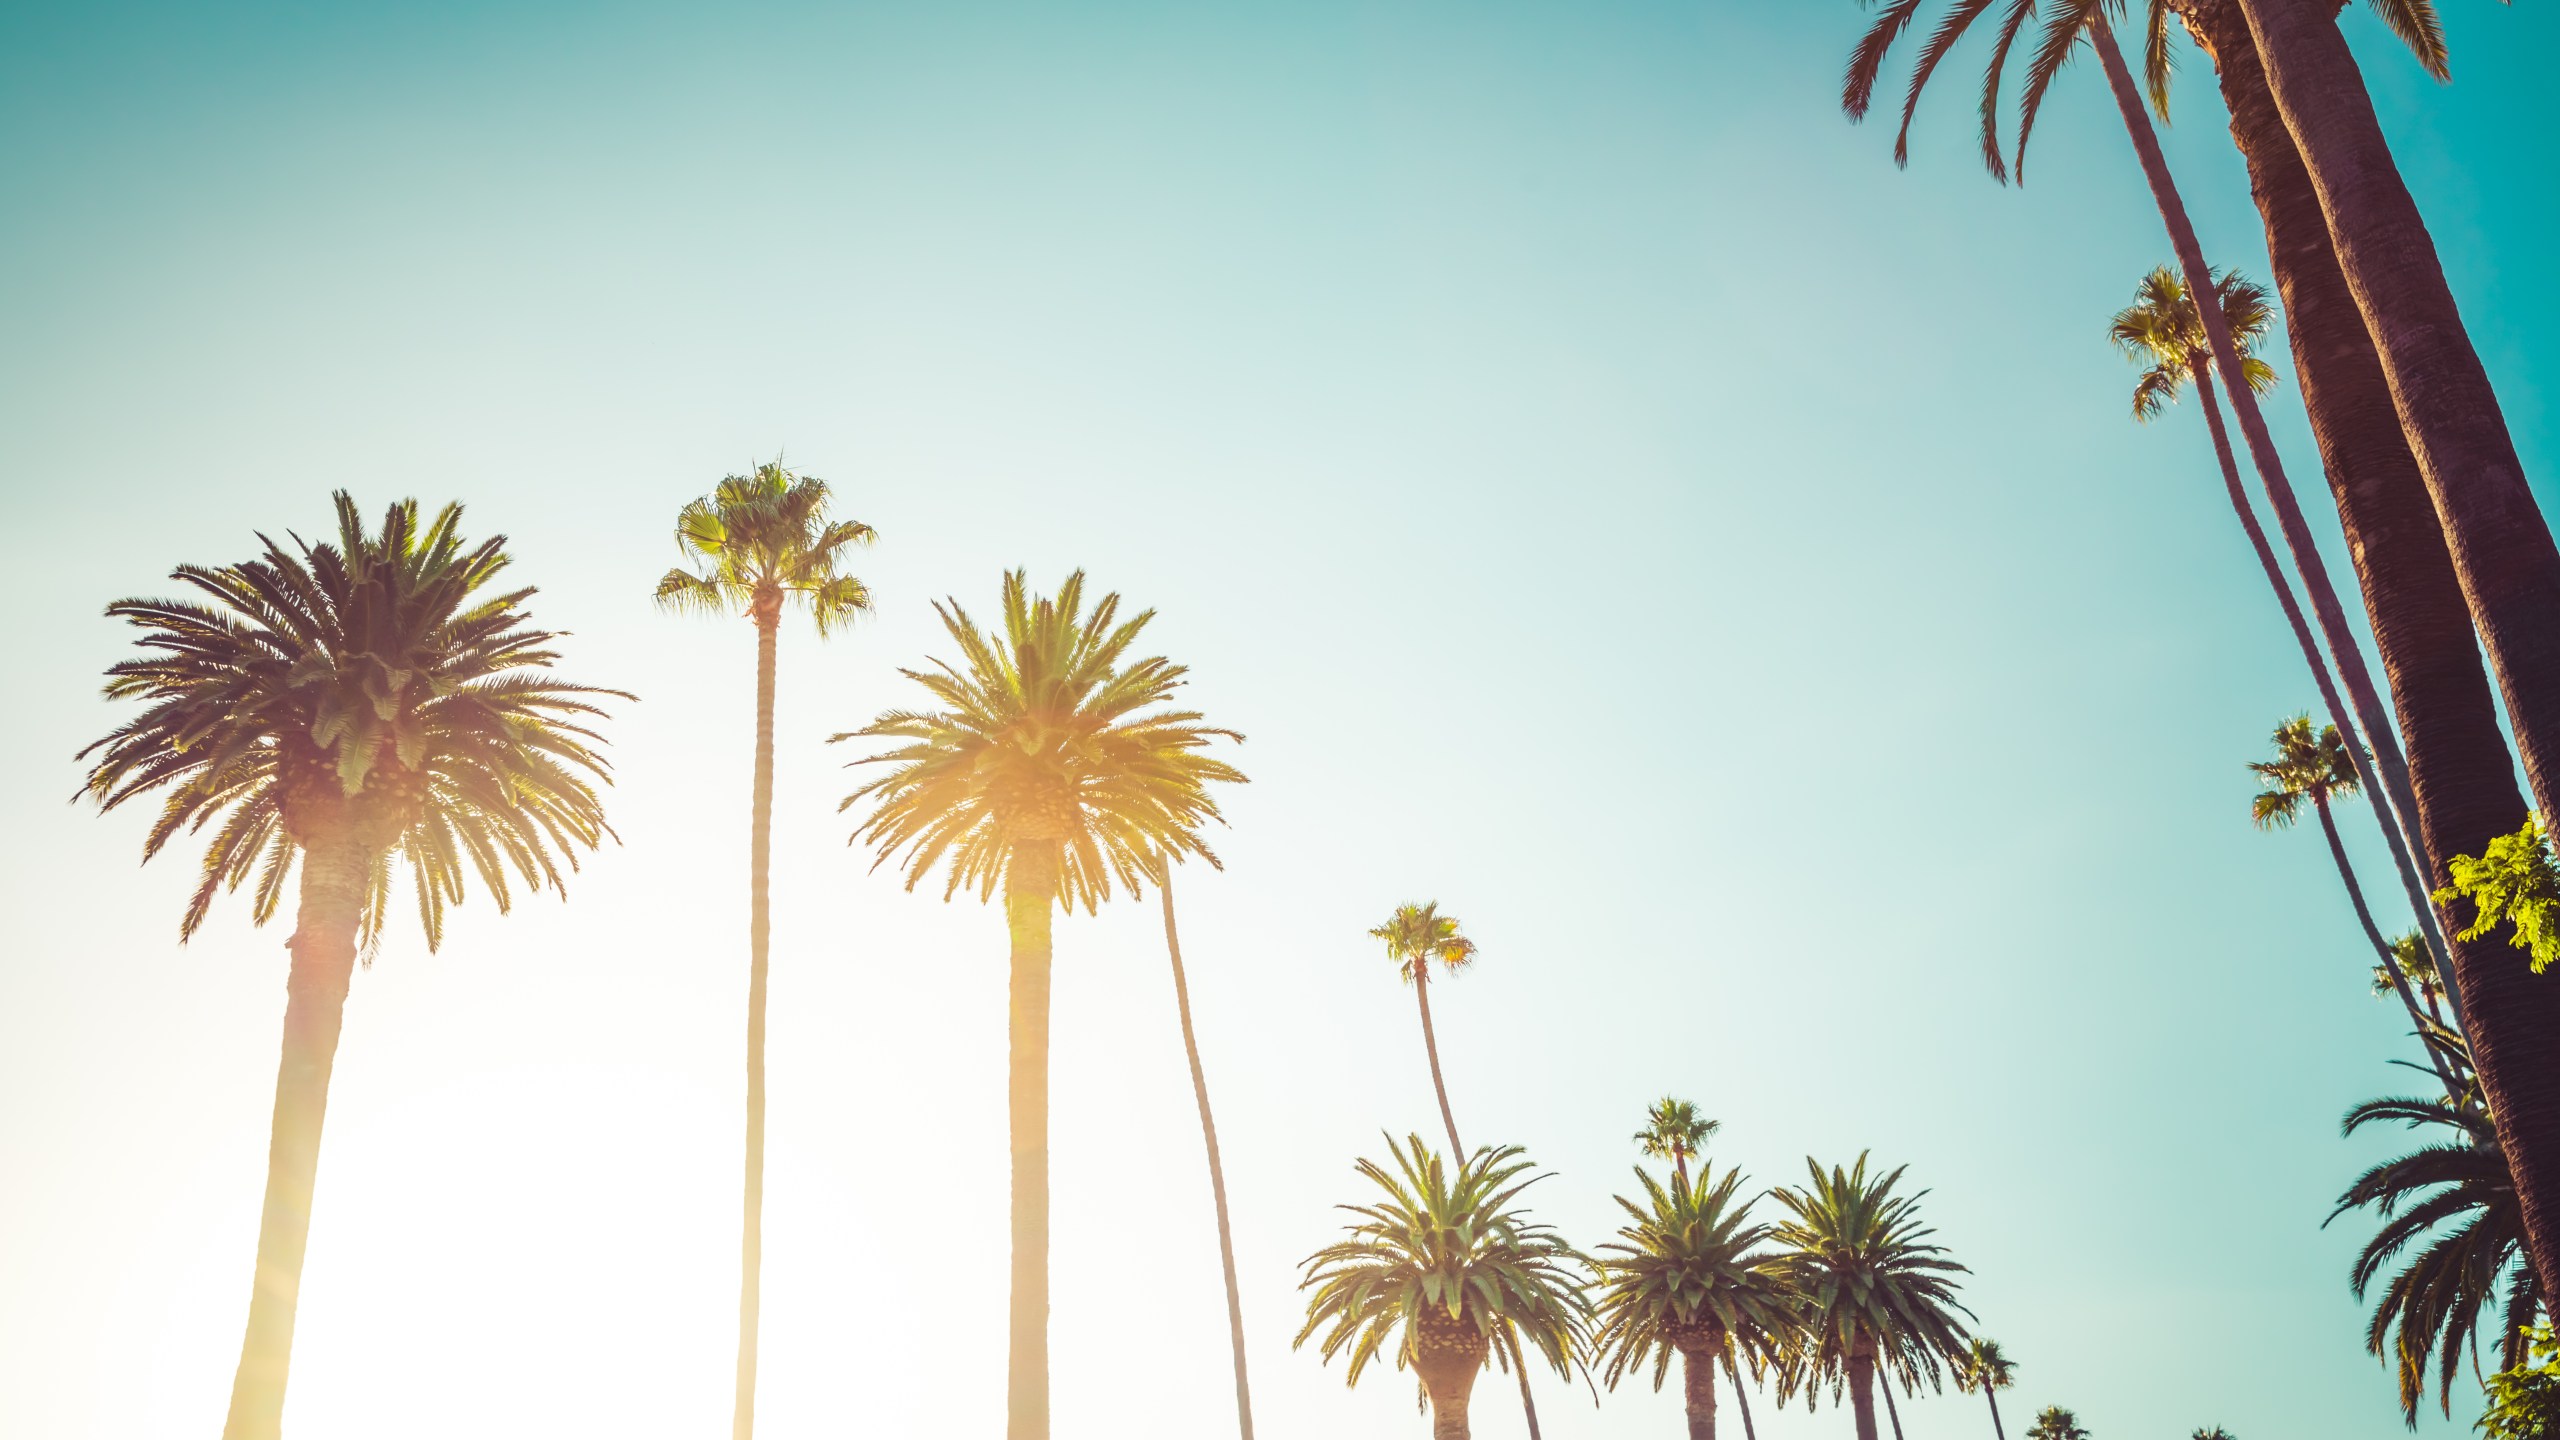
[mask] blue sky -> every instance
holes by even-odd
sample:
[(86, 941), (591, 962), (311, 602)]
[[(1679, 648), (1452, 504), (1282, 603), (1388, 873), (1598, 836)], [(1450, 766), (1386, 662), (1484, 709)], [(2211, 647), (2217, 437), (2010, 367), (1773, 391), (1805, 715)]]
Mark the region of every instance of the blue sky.
[[(894, 669), (940, 649), (930, 599), (990, 605), (1002, 568), (1072, 569), (1162, 612), (1150, 638), (1194, 669), (1194, 700), (1249, 736), (1221, 874), (1184, 887), (1186, 949), (1234, 1187), (1259, 1405), (1271, 1434), (1410, 1434), (1410, 1390), (1291, 1355), (1293, 1263), (1330, 1236), (1355, 1156), (1433, 1120), (1410, 1003), (1363, 932), (1399, 901), (1435, 897), (1466, 920), (1486, 958), (1434, 998), (1460, 1122), (1551, 1166), (1538, 1206), (1583, 1244), (1604, 1240), (1643, 1103), (1669, 1089), (1725, 1121), (1713, 1155), (1782, 1184), (1811, 1156), (1908, 1162), (1983, 1324), (2025, 1364), (2009, 1414), (2067, 1403), (2100, 1435), (2389, 1435), (2399, 1427), (2344, 1278), (2356, 1226), (2319, 1227), (2344, 1181), (2398, 1140), (2339, 1141), (2346, 1106), (2415, 1081), (2317, 839), (2252, 832), (2242, 762), (2312, 693), (2227, 509), (2193, 410), (2136, 428), (2103, 322), (2167, 248), (2094, 70), (2074, 69), (2048, 111), (2029, 188), (1998, 189), (1974, 165), (1963, 94), (1929, 105), (1908, 173), (1834, 109), (1852, 4), (1307, 4), (15, 7), (0, 26), (0, 472), (22, 540), (2, 583), (21, 625), (0, 791), (0, 1433), (90, 1440), (205, 1431), (236, 1357), (274, 1062), (283, 937), (228, 906), (192, 947), (174, 943), (187, 859), (134, 868), (141, 822), (65, 805), (121, 637), (98, 607), (325, 517), (327, 492), (465, 500), (474, 532), (507, 532), (578, 677), (641, 693), (614, 725), (621, 834), (560, 903), (465, 907), (439, 956), (402, 934), (358, 980), (333, 1100), (291, 1417), (303, 1435), (698, 1435), (726, 1414), (734, 1287), (749, 632), (648, 607), (682, 501), (780, 449), (876, 527), (876, 621), (784, 644), (764, 1420), (769, 1437), (992, 1432), (1002, 1351), (1002, 923), (867, 873), (833, 807), (849, 784), (823, 738), (907, 697)], [(1126, 904), (1061, 927), (1057, 1067), (1057, 1433), (1202, 1433), (1225, 1413), (1225, 1343), (1201, 1166), (1152, 910)], [(2457, 83), (2435, 86), (2357, 8), (2344, 20), (2535, 476), (2551, 474), (2553, 97), (2531, 65), (2560, 39), (2547, 12), (2448, 0)], [(2203, 60), (2189, 49), (2170, 153), (2215, 258), (2264, 271), (2255, 222)], [(1550, 1385), (1550, 1434), (1673, 1434), (1677, 1396), (1621, 1391), (1600, 1411)], [(1914, 1440), (1981, 1433), (1977, 1401), (1907, 1404)], [(1845, 1414), (1769, 1413), (1772, 1440), (1842, 1432)], [(2305, 479), (2317, 460), (2283, 392), (2278, 436)], [(1479, 1434), (1520, 1430), (1488, 1385)]]

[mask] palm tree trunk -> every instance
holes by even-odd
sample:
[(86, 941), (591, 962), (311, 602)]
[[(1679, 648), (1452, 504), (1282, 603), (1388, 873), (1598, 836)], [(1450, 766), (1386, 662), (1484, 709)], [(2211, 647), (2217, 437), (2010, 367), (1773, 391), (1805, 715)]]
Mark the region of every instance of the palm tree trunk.
[(1529, 1440), (1543, 1440), (1531, 1390), (1524, 1348), (1520, 1343), (1515, 1332), (1506, 1332), (1505, 1341), (1509, 1350), (1523, 1405)]
[(765, 1140), (765, 1052), (770, 924), (769, 895), (778, 613), (759, 604), (755, 618), (757, 638), (757, 685), (751, 813), (750, 985), (747, 1017), (746, 1110), (739, 1326), (733, 1440), (751, 1440), (754, 1427), (760, 1319), (761, 1220)]
[(1725, 1372), (1735, 1394), (1737, 1405), (1745, 1427), (1745, 1440), (1757, 1440), (1748, 1402), (1747, 1390), (1741, 1380), (1732, 1354), (1729, 1350), (1724, 1357)]
[(280, 1432), (328, 1093), (371, 872), (371, 856), (350, 840), (335, 837), (305, 846), (296, 930), (289, 944), (288, 995), (271, 1127), (270, 1155), (248, 1320), (223, 1440), (277, 1440)]
[[(2513, 767), (2461, 585), (2422, 474), (2397, 419), (2382, 364), (2339, 264), (2311, 177), (2278, 110), (2238, 0), (2175, 0), (2214, 61), (2235, 144), (2242, 153), (2266, 231), (2272, 272), (2283, 306), (2297, 380), (2338, 513), (2405, 746), (2420, 850), (2436, 857), (2481, 851), (2489, 836), (2471, 837), (2451, 851), (2437, 844), (2426, 816), (2447, 791), (2482, 784), (2511, 792)], [(2451, 974), (2450, 942), (2428, 900), (2411, 901), (2438, 974)], [(2438, 875), (2403, 877), (2404, 890), (2431, 893)]]
[(2273, 508), (2343, 687), (2371, 744), (2370, 753), (2350, 739), (2350, 749), (2423, 927), (2432, 923), (2430, 900), (2420, 876), (2433, 872), (2415, 857), (2409, 837), (2416, 832), (2416, 806), (2406, 767), (2392, 733), (2389, 713), (2375, 688), (2261, 413), (2245, 382), (2242, 362), (2220, 306), (2214, 280), (2102, 6), (2093, 12), (2091, 38), (2207, 332), (2214, 368), (2222, 374), (2247, 447)]
[(1414, 977), (1426, 1053), (1439, 1107), (1452, 1148), (1451, 1157), (1453, 1166), (1464, 1164), (1466, 1154), (1455, 1125), (1442, 1074), (1428, 999), (1428, 959), (1416, 962)]
[(1056, 898), (1057, 860), (1051, 850), (1028, 843), (1014, 848), (1007, 873), (1005, 901), (1011, 944), (1008, 1093), (1011, 1146), (1011, 1277), (1007, 1387), (1007, 1440), (1048, 1440), (1049, 1194), (1048, 1128), (1052, 913)]
[(1469, 1406), (1474, 1375), (1467, 1373), (1456, 1378), (1424, 1376), (1424, 1384), (1431, 1408), (1431, 1440), (1470, 1440)]
[(1877, 1363), (1875, 1354), (1862, 1346), (1852, 1351), (1849, 1362), (1849, 1388), (1857, 1440), (1878, 1440), (1873, 1391), (1876, 1379)]
[(2444, 1086), (2449, 1099), (2459, 1104), (2462, 1093), (2441, 1051), (2430, 1036), (2428, 1024), (2394, 952), (2373, 921), (2336, 826), (2326, 792), (2313, 792), (2314, 808), (2358, 920), (2419, 1033), (2434, 1068)]
[(2397, 169), (2333, 10), (2299, 0), (2247, 0), (2243, 5), (2274, 97), (2313, 180), (2345, 276), (2377, 347), (2400, 420), (2434, 500), (2469, 607), (2504, 695), (2531, 792), (2546, 814), (2560, 814), (2560, 592), (2560, 554), (2526, 479), (2493, 388), (2471, 342), (2425, 225)]
[(1983, 1388), (1989, 1405), (1995, 1428), (1995, 1440), (2005, 1440), (2005, 1436), (1996, 1402), (1996, 1391), (1986, 1382)]
[(1898, 1412), (1892, 1393), (1893, 1386), (1890, 1375), (1881, 1378), (1880, 1388), (1883, 1394), (1888, 1417), (1895, 1440), (1903, 1440), (1903, 1430), (1899, 1423)]
[(1714, 1356), (1703, 1348), (1681, 1351), (1688, 1440), (1714, 1440), (1715, 1426)]
[(1171, 964), (1180, 1027), (1203, 1132), (1216, 1219), (1233, 1355), (1240, 1440), (1254, 1440), (1240, 1294), (1219, 1145), (1193, 1023), (1176, 924), (1171, 883), (1171, 858), (1164, 858), (1159, 883), (1165, 933)]

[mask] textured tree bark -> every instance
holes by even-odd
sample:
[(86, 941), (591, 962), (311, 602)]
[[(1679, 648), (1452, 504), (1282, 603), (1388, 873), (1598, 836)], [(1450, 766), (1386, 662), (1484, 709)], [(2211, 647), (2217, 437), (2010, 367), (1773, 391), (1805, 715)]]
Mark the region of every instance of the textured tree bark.
[(1011, 1289), (1009, 1307), (1008, 1440), (1048, 1440), (1049, 1203), (1048, 1076), (1051, 998), (1052, 914), (1056, 899), (1057, 861), (1049, 847), (1036, 842), (1015, 847), (1008, 866), (1005, 901), (1011, 944), (1008, 1098), (1011, 1145)]
[(1849, 1364), (1849, 1385), (1857, 1440), (1878, 1440), (1873, 1391), (1876, 1378), (1877, 1357), (1863, 1340), (1851, 1353)]
[(342, 835), (315, 837), (304, 846), (296, 931), (287, 945), (291, 956), (279, 1070), (271, 1124), (270, 1157), (247, 1326), (224, 1430), (225, 1440), (278, 1440), (286, 1395), (298, 1300), (330, 1083), (373, 859), (360, 845)]
[(760, 1325), (761, 1216), (765, 1142), (765, 1053), (770, 925), (769, 894), (774, 748), (773, 740), (780, 599), (778, 590), (769, 603), (759, 595), (754, 611), (757, 639), (757, 685), (751, 815), (750, 985), (747, 1016), (745, 1139), (739, 1323), (733, 1440), (751, 1440), (754, 1428)]
[(2546, 814), (2560, 809), (2560, 552), (2528, 485), (2493, 388), (2466, 331), (2423, 220), (2396, 167), (2333, 11), (2308, 0), (2247, 0), (2242, 6), (2277, 104), (2311, 177), (2345, 278), (2376, 345), (2402, 427), (2428, 486), (2472, 615), (2504, 695), (2530, 790)]
[(1240, 1440), (1254, 1440), (1240, 1293), (1219, 1144), (1192, 1018), (1173, 905), (1170, 857), (1164, 857), (1160, 896), (1181, 1032), (1203, 1130), (1209, 1175), (1212, 1189), (1231, 1337)]
[(1429, 1066), (1438, 1104), (1451, 1145), (1451, 1167), (1463, 1165), (1466, 1155), (1455, 1125), (1442, 1074), (1428, 999), (1429, 972), (1427, 960), (1416, 961), (1414, 980)]
[(1690, 1347), (1681, 1350), (1688, 1440), (1715, 1440), (1714, 1353), (1703, 1347)]

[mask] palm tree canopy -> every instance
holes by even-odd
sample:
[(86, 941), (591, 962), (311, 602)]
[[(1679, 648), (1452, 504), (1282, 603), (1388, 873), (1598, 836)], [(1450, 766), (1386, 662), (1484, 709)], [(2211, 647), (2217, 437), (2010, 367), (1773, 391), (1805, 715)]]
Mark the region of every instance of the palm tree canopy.
[(1319, 1250), (1305, 1262), (1301, 1291), (1313, 1290), (1294, 1349), (1324, 1330), (1319, 1349), (1326, 1363), (1349, 1350), (1347, 1383), (1355, 1384), (1369, 1363), (1385, 1354), (1402, 1370), (1415, 1359), (1415, 1321), (1431, 1314), (1442, 1315), (1485, 1339), (1491, 1356), (1503, 1353), (1496, 1336), (1507, 1332), (1525, 1338), (1565, 1374), (1588, 1333), (1590, 1310), (1581, 1273), (1587, 1262), (1549, 1227), (1531, 1221), (1511, 1204), (1537, 1177), (1522, 1178), (1532, 1167), (1518, 1147), (1481, 1147), (1453, 1175), (1417, 1134), (1401, 1145), (1389, 1140), (1394, 1172), (1363, 1157), (1356, 1168), (1384, 1194), (1374, 1204), (1337, 1206), (1357, 1218), (1340, 1240)]
[(2071, 1410), (2060, 1406), (2048, 1406), (2038, 1413), (2026, 1434), (2028, 1440), (2090, 1440), (2090, 1432), (2082, 1427)]
[(2236, 1440), (2227, 1429), (2217, 1424), (2200, 1428), (2193, 1432), (2192, 1440)]
[(1852, 1169), (1824, 1168), (1808, 1158), (1809, 1183), (1804, 1189), (1780, 1188), (1772, 1194), (1792, 1215), (1771, 1231), (1779, 1250), (1774, 1264), (1797, 1298), (1799, 1334), (1782, 1372), (1781, 1399), (1803, 1385), (1810, 1404), (1815, 1387), (1826, 1384), (1836, 1400), (1846, 1383), (1851, 1358), (1867, 1345), (1909, 1389), (1920, 1379), (1941, 1383), (1940, 1357), (1961, 1354), (1968, 1337), (1952, 1277), (1968, 1269), (1946, 1257), (1918, 1216), (1918, 1203), (1928, 1192), (1895, 1196), (1904, 1166), (1871, 1178), (1863, 1152)]
[(1683, 1163), (1699, 1155), (1705, 1143), (1720, 1129), (1720, 1121), (1700, 1115), (1692, 1102), (1665, 1095), (1648, 1108), (1646, 1127), (1633, 1135), (1632, 1139), (1647, 1158)]
[(1977, 1335), (1969, 1338), (1964, 1349), (1952, 1357), (1953, 1378), (1961, 1393), (1970, 1394), (1985, 1390), (1996, 1391), (2014, 1386), (2017, 1363), (2006, 1355), (1998, 1341)]
[(2252, 821), (2264, 830), (2293, 825), (2306, 803), (2355, 794), (2360, 785), (2354, 761), (2333, 725), (2322, 725), (2315, 734), (2308, 715), (2297, 715), (2282, 722), (2270, 737), (2275, 756), (2269, 760), (2249, 762), (2249, 770), (2268, 786), (2252, 799)]
[[(2424, 1000), (2440, 999), (2444, 993), (2443, 977), (2435, 965), (2432, 953), (2419, 931), (2411, 930), (2390, 941), (2391, 953), (2410, 987)], [(2378, 961), (2373, 967), (2373, 990), (2377, 997), (2396, 996), (2396, 989), (2390, 969)]]
[(1387, 921), (1367, 932), (1385, 943), (1390, 960), (1397, 965), (1401, 976), (1410, 983), (1424, 976), (1435, 961), (1446, 975), (1471, 965), (1477, 954), (1475, 942), (1462, 935), (1457, 917), (1441, 915), (1435, 902), (1399, 905)]
[(1130, 661), (1127, 654), (1154, 611), (1121, 620), (1117, 593), (1085, 612), (1083, 572), (1070, 574), (1054, 599), (1032, 595), (1020, 570), (1003, 579), (1003, 632), (981, 631), (956, 600), (935, 605), (963, 663), (934, 660), (930, 671), (901, 670), (930, 693), (942, 709), (886, 711), (867, 727), (831, 739), (893, 738), (904, 745), (851, 763), (890, 768), (846, 797), (839, 811), (869, 801), (873, 807), (851, 838), (876, 850), (874, 868), (894, 860), (911, 888), (948, 859), (946, 901), (967, 886), (990, 900), (1018, 857), (1036, 857), (1056, 873), (1059, 905), (1095, 910), (1117, 880), (1133, 895), (1166, 859), (1191, 854), (1221, 864), (1200, 834), (1204, 823), (1223, 820), (1208, 785), (1245, 782), (1244, 774), (1204, 752), (1213, 739), (1243, 740), (1236, 731), (1206, 726), (1196, 711), (1163, 709), (1189, 672), (1159, 656)]
[[(2360, 1299), (2382, 1280), (2367, 1332), (2367, 1350), (2394, 1365), (2404, 1417), (2414, 1425), (2431, 1355), (2435, 1359), (2440, 1402), (2446, 1413), (2462, 1356), (2477, 1342), (2482, 1316), (2498, 1307), (2496, 1327), (2501, 1368), (2510, 1368), (2524, 1359), (2523, 1332), (2541, 1301), (2532, 1266), (2522, 1262), (2524, 1234), (2520, 1203), (2490, 1116), (2471, 1093), (2459, 1104), (2441, 1097), (2375, 1099), (2350, 1110), (2343, 1123), (2344, 1134), (2391, 1120), (2451, 1133), (2449, 1138), (2370, 1168), (2342, 1194), (2329, 1220), (2370, 1207), (2383, 1222), (2355, 1259), (2350, 1278)], [(2384, 1270), (2405, 1255), (2408, 1263), (2384, 1279)]]
[[(2135, 419), (2146, 422), (2157, 417), (2200, 372), (2209, 345), (2205, 325), (2183, 279), (2173, 268), (2157, 267), (2138, 284), (2135, 303), (2118, 312), (2110, 321), (2109, 338), (2130, 360), (2148, 365), (2134, 388), (2132, 406)], [(2229, 270), (2216, 273), (2215, 288), (2252, 392), (2265, 392), (2277, 382), (2273, 368), (2255, 354), (2272, 327), (2276, 311), (2265, 288)]]
[(1702, 1348), (1727, 1355), (1737, 1343), (1749, 1352), (1766, 1352), (1770, 1339), (1790, 1329), (1789, 1298), (1768, 1254), (1759, 1249), (1770, 1230), (1750, 1219), (1750, 1200), (1735, 1198), (1743, 1176), (1730, 1169), (1718, 1180), (1703, 1167), (1694, 1181), (1675, 1173), (1666, 1184), (1638, 1168), (1643, 1201), (1614, 1197), (1632, 1222), (1618, 1230), (1618, 1240), (1599, 1246), (1596, 1353), (1605, 1359), (1604, 1381), (1612, 1387), (1651, 1358), (1653, 1388), (1660, 1390), (1675, 1350)]
[(428, 946), (440, 945), (445, 906), (464, 898), (466, 869), (477, 872), (503, 912), (512, 903), (510, 869), (531, 890), (562, 887), (561, 867), (611, 834), (595, 786), (610, 779), (600, 736), (584, 722), (603, 716), (598, 700), (629, 695), (551, 679), (556, 634), (532, 629), (521, 606), (534, 590), (488, 591), (509, 562), (503, 535), (469, 546), (460, 535), (461, 507), (448, 505), (423, 527), (415, 500), (391, 505), (377, 534), (368, 535), (353, 499), (336, 493), (337, 544), (262, 540), (261, 558), (216, 569), (182, 565), (172, 575), (201, 599), (119, 599), (105, 612), (139, 628), (144, 655), (110, 667), (106, 697), (146, 701), (148, 709), (80, 753), (96, 757), (83, 792), (106, 811), (147, 793), (166, 792), (145, 844), (146, 862), (179, 833), (214, 829), (180, 933), (192, 937), (217, 894), (255, 879), (252, 919), (261, 925), (278, 911), (301, 846), (323, 836), (341, 836), (371, 852), (374, 871), (359, 936), (369, 950), (383, 931), (395, 857), (408, 861)]
[(698, 571), (672, 568), (658, 583), (654, 596), (667, 609), (717, 615), (743, 611), (769, 622), (788, 603), (807, 609), (822, 637), (872, 608), (865, 583), (841, 569), (852, 549), (870, 544), (876, 535), (868, 524), (829, 519), (830, 492), (825, 480), (792, 472), (778, 460), (758, 465), (750, 474), (725, 476), (711, 495), (689, 502), (679, 514), (675, 534), (680, 549), (703, 567)]

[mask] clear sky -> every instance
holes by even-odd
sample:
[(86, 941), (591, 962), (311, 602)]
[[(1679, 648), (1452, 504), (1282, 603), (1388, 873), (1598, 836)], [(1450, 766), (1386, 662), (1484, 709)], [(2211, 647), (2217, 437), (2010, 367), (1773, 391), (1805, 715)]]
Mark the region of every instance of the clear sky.
[[(0, 1435), (67, 1440), (210, 1435), (238, 1352), (273, 1086), (285, 936), (228, 904), (192, 947), (174, 941), (192, 855), (136, 869), (142, 818), (74, 807), (74, 750), (114, 722), (96, 680), (126, 642), (98, 608), (327, 517), (327, 492), (465, 500), (473, 533), (506, 532), (577, 677), (641, 693), (614, 723), (619, 831), (563, 904), (467, 905), (438, 956), (401, 930), (356, 983), (330, 1114), (288, 1419), (301, 1437), (700, 1437), (726, 1423), (734, 1325), (751, 631), (651, 610), (679, 504), (778, 449), (877, 527), (875, 621), (783, 643), (763, 1434), (772, 1438), (994, 1434), (1002, 1413), (1002, 919), (902, 891), (845, 848), (834, 733), (911, 696), (894, 668), (940, 650), (931, 598), (990, 605), (1003, 567), (1093, 578), (1163, 612), (1149, 639), (1194, 668), (1198, 704), (1250, 736), (1220, 874), (1182, 891), (1197, 1011), (1227, 1148), (1261, 1421), (1270, 1436), (1414, 1434), (1411, 1386), (1292, 1355), (1294, 1262), (1331, 1236), (1354, 1156), (1433, 1119), (1411, 1003), (1364, 932), (1400, 900), (1435, 898), (1465, 919), (1485, 958), (1435, 999), (1458, 1119), (1552, 1166), (1536, 1205), (1583, 1244), (1605, 1240), (1644, 1102), (1674, 1090), (1725, 1121), (1711, 1154), (1773, 1184), (1863, 1150), (1910, 1167), (1983, 1324), (2024, 1363), (2010, 1421), (2062, 1402), (2109, 1440), (2227, 1425), (2246, 1440), (2399, 1430), (2344, 1277), (2360, 1224), (2320, 1225), (2347, 1178), (2403, 1139), (2339, 1140), (2344, 1108), (2418, 1082), (2316, 837), (2252, 832), (2243, 764), (2312, 692), (2227, 510), (2192, 406), (2138, 429), (2103, 322), (2167, 248), (2093, 68), (2061, 86), (2026, 191), (1995, 188), (1971, 161), (1965, 73), (1929, 107), (1908, 173), (1833, 98), (1861, 11), (1839, 3), (1205, 3), (136, 5), (0, 10), (0, 474), (17, 543), (0, 594), (19, 617), (0, 768)], [(1055, 1410), (1061, 1438), (1217, 1433), (1228, 1421), (1226, 1340), (1202, 1165), (1153, 908), (1122, 903), (1058, 932)], [(2553, 473), (2554, 14), (2448, 0), (2457, 83), (2429, 83), (2359, 7), (2346, 20), (2535, 476)], [(2216, 257), (2264, 272), (2255, 223), (2202, 58), (2189, 51), (2171, 155)], [(1677, 1397), (1546, 1385), (1552, 1436), (1675, 1434)], [(1913, 1440), (1984, 1433), (1977, 1400), (1908, 1404)], [(1770, 1440), (1844, 1432), (1841, 1412), (1770, 1414)], [(1516, 1406), (1485, 1384), (1479, 1434), (1520, 1434)], [(2306, 478), (2317, 462), (2286, 392), (2279, 436)], [(2385, 890), (2362, 812), (2347, 833)]]

